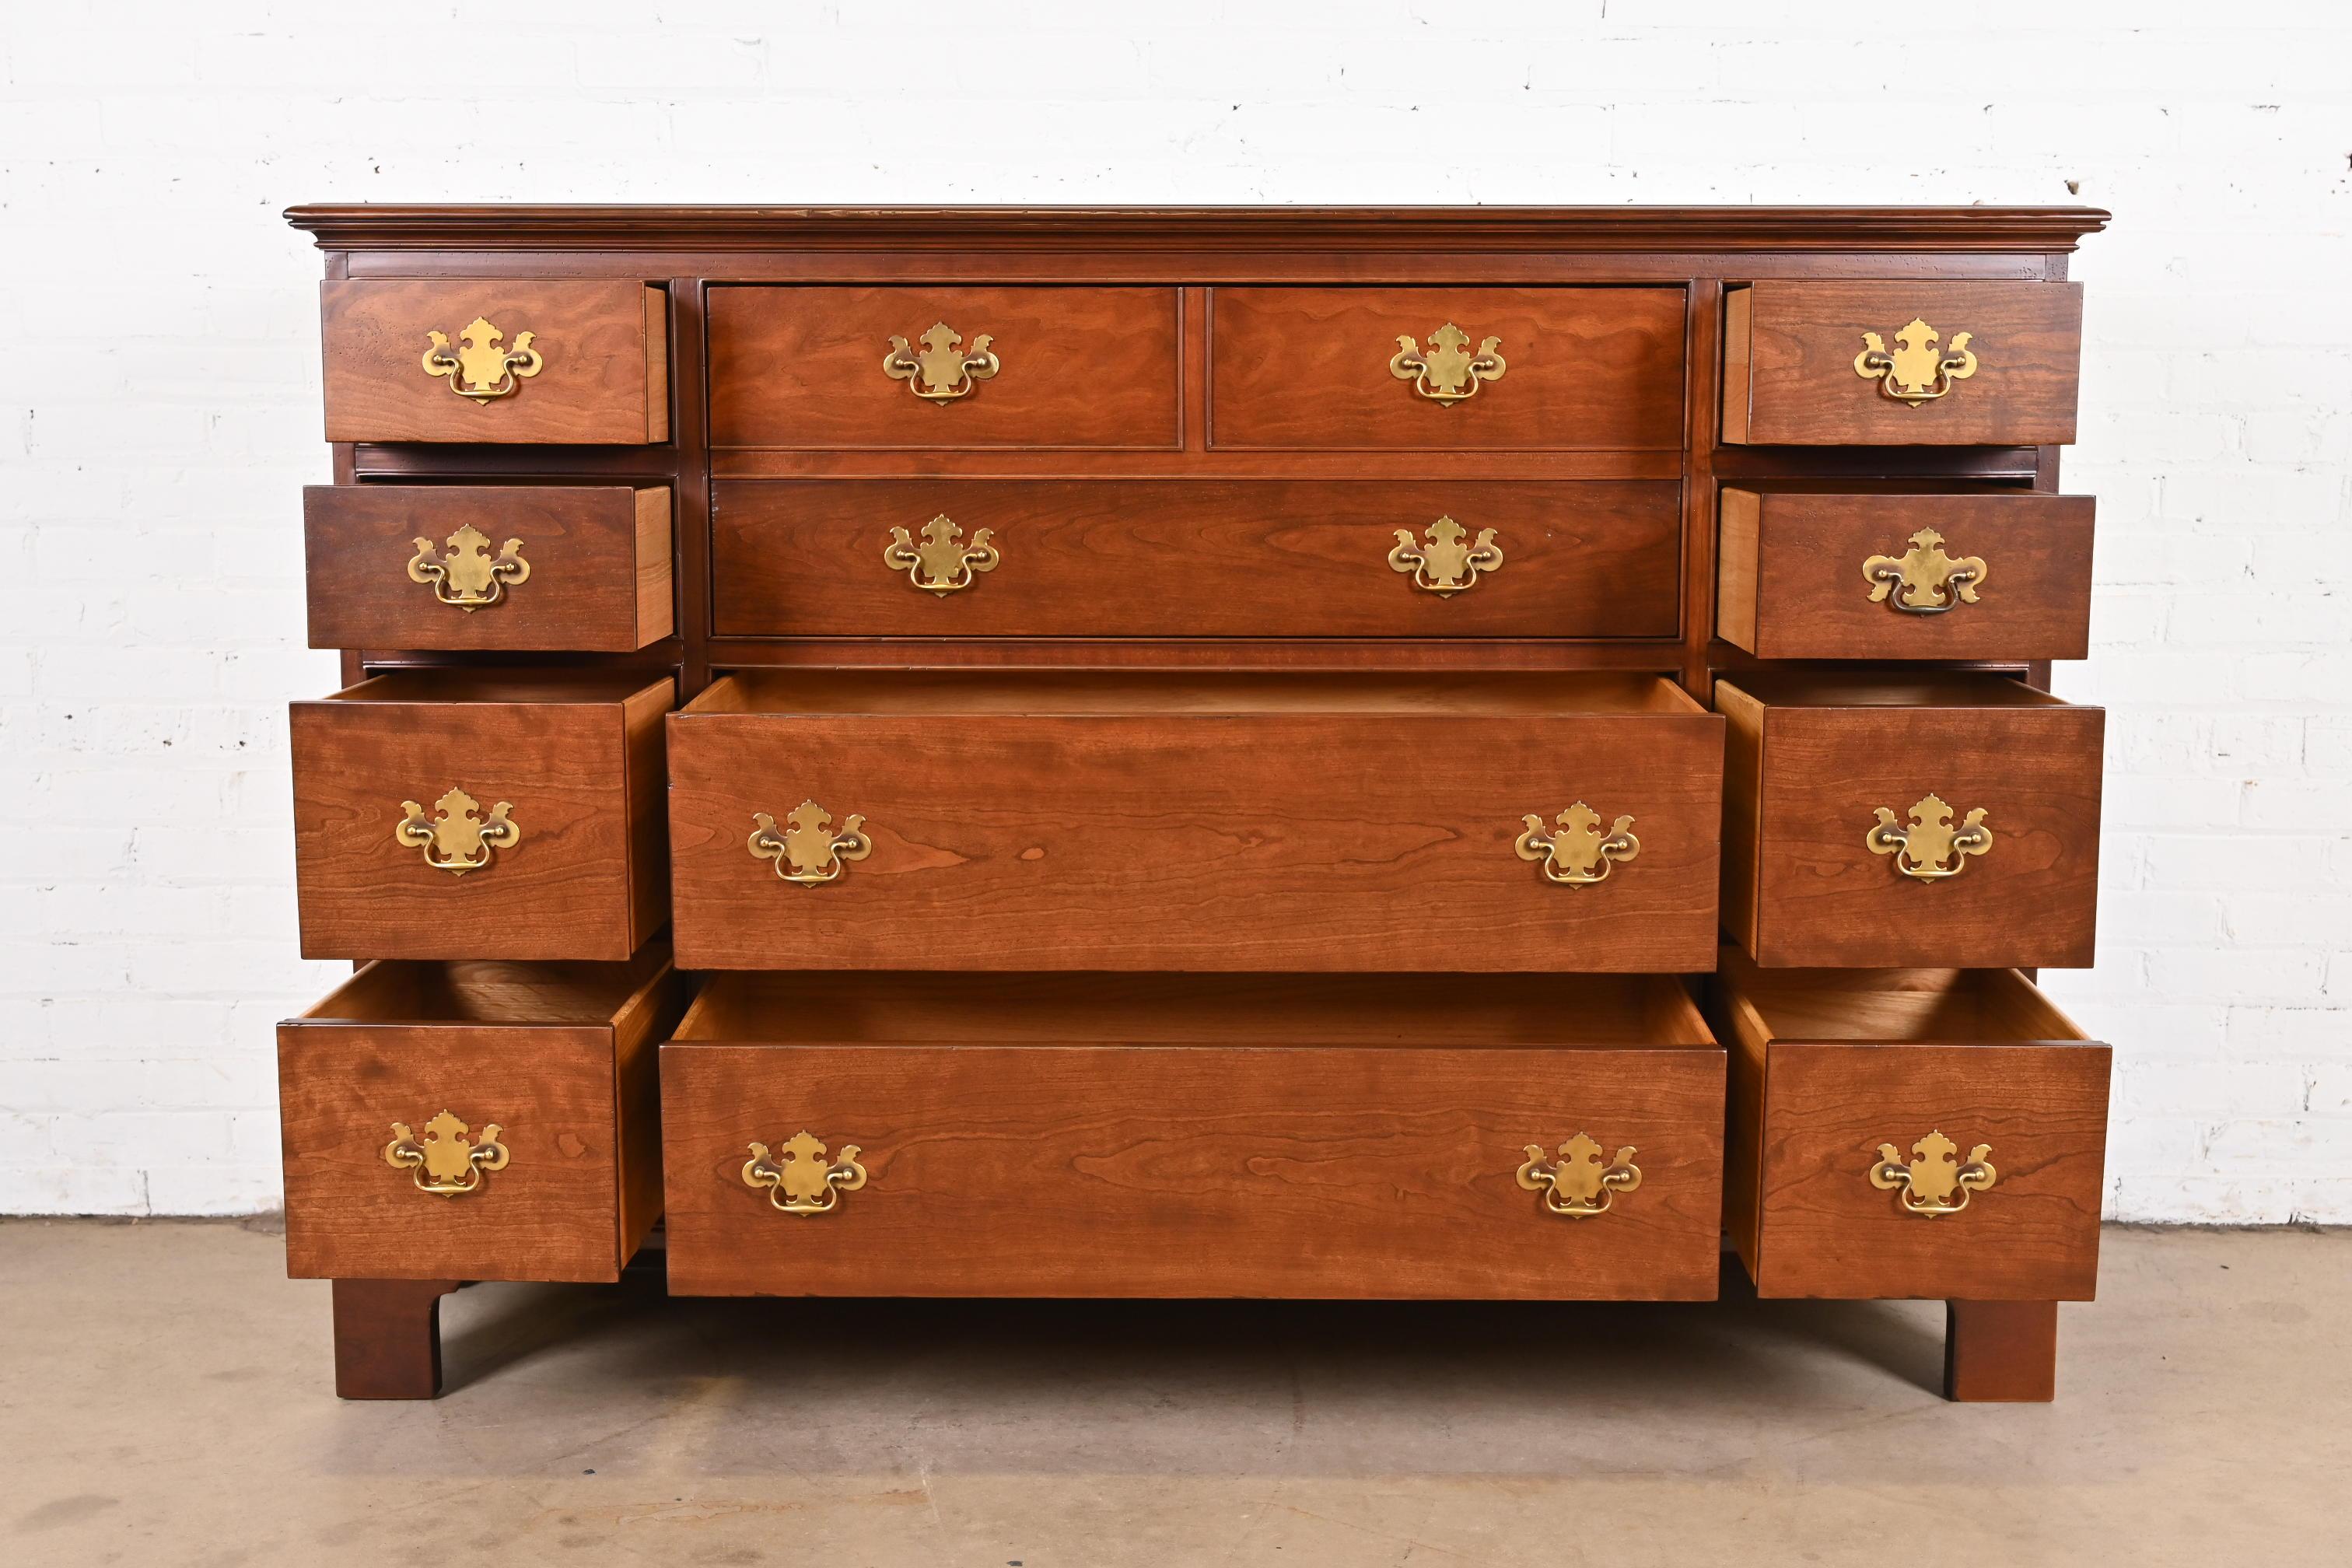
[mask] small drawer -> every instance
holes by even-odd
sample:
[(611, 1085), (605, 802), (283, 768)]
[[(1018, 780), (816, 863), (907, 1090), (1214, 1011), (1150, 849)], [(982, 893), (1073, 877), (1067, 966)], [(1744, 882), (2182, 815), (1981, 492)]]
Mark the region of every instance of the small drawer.
[(1179, 292), (1171, 288), (732, 286), (709, 290), (710, 439), (715, 447), (850, 450), (1092, 447), (1173, 449), (1181, 444)]
[(915, 975), (718, 976), (661, 1054), (669, 1286), (676, 1294), (1712, 1300), (1718, 1285), (1724, 1057), (1678, 983), (1667, 977)]
[(624, 964), (373, 962), (308, 1012), (278, 1026), (289, 1275), (299, 1278), (613, 1281), (662, 1212), (656, 1047), (683, 1010), (682, 989), (659, 943)]
[(1756, 489), (1727, 488), (1721, 494), (1717, 632), (1726, 640), (1761, 658), (1776, 659), (2079, 660), (2087, 655), (2095, 502), (2093, 498), (2017, 491), (1961, 493), (1876, 487), (1778, 486)]
[(411, 485), (307, 486), (304, 500), (310, 647), (357, 649), (632, 651), (671, 635), (673, 625), (671, 495), (667, 487)]
[(1243, 480), (741, 480), (716, 486), (712, 525), (717, 625), (721, 635), (865, 637), (1675, 637), (1680, 626), (1681, 486), (1674, 481), (1496, 483)]
[(721, 679), (669, 721), (670, 808), (678, 962), (690, 969), (1367, 970), (1397, 965), (1469, 971), (1679, 971), (1706, 968), (1715, 953), (1723, 724), (1675, 687), (1649, 676), (1522, 674), (1447, 677), (834, 672), (823, 678), (779, 670)]
[(1680, 289), (1552, 288), (1510, 289), (1222, 288), (1212, 293), (1210, 445), (1222, 448), (1469, 450), (1673, 450), (1683, 446), (1685, 296)]
[(383, 673), (324, 700), (293, 703), (290, 717), (297, 877), (303, 955), (313, 958), (458, 958), (626, 960), (664, 924), (668, 904), (662, 830), (663, 715), (675, 700), (669, 676), (445, 668)]
[(2082, 303), (2080, 285), (2031, 282), (1761, 282), (1727, 289), (1722, 426), (1726, 443), (1763, 445), (2031, 446), (2072, 443), (2075, 438)]
[(1727, 1227), (1762, 1297), (2089, 1300), (2095, 1290), (2111, 1058), (2015, 970), (1764, 971), (1727, 949), (1715, 986), (1713, 1013), (1729, 1055), (1731, 1103), (1725, 1182)]
[(1717, 681), (1716, 707), (1730, 720), (1725, 802), (1723, 916), (1727, 931), (1759, 963), (1769, 966), (2089, 966), (2094, 959), (2104, 714), (1996, 675), (1937, 672), (1881, 677), (1748, 672)]
[(326, 437), (331, 442), (520, 443), (643, 445), (668, 440), (667, 310), (664, 291), (635, 280), (454, 279), (327, 280), (321, 291)]

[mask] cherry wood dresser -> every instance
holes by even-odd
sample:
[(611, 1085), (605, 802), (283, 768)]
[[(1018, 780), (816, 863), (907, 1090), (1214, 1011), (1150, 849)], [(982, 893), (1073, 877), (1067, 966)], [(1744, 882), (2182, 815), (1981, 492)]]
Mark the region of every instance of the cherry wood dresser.
[(643, 1251), (692, 1294), (1711, 1300), (1730, 1249), (1762, 1296), (1945, 1300), (1952, 1397), (2049, 1398), (2059, 1302), (2094, 1295), (2110, 1063), (2030, 977), (2093, 960), (2103, 716), (2047, 694), (2048, 662), (2085, 653), (2094, 503), (2058, 486), (2075, 421), (2082, 300), (2067, 257), (2106, 215), (2083, 208), (1128, 210), (306, 206), (289, 215), (323, 249), (324, 409), (335, 481), (305, 493), (311, 643), (342, 650), (346, 688), (291, 709), (302, 951), (362, 967), (279, 1034), (289, 1272), (332, 1280), (340, 1392), (425, 1397), (440, 1387), (437, 1300), (465, 1280), (611, 1281)]

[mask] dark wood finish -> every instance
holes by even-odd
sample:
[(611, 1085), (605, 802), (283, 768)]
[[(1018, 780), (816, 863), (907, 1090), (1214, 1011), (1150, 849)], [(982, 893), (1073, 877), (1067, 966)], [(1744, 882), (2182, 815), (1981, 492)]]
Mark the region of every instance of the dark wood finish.
[[(1759, 671), (1717, 681), (1716, 705), (1731, 721), (1726, 787), (1724, 924), (1744, 949), (1767, 966), (1847, 967), (1936, 963), (1972, 966), (2088, 967), (2094, 959), (2104, 714), (1998, 676), (1927, 672), (1908, 676), (1822, 675)], [(1981, 806), (1995, 840), (1958, 875), (1933, 883), (1906, 878), (1865, 842), (1879, 806), (1907, 822), (1912, 806), (1932, 792), (1952, 806), (1954, 826)]]
[[(667, 309), (661, 291), (631, 279), (575, 279), (560, 280), (424, 278), (330, 280), (320, 288), (327, 440), (497, 443), (649, 443), (668, 439)], [(511, 348), (521, 331), (531, 331), (544, 366), (510, 395), (483, 403), (463, 396), (421, 367), (430, 331), (439, 331), (456, 345), (463, 328), (478, 315), (492, 321)]]
[[(1217, 289), (1211, 293), (1209, 439), (1213, 448), (1391, 449), (1455, 451), (1676, 448), (1682, 444), (1684, 298), (1678, 289), (1387, 288), (1376, 289)], [(1488, 335), (1499, 336), (1507, 373), (1465, 401), (1447, 405), (1424, 397), (1387, 368), (1402, 335), (1423, 345), (1448, 321), (1458, 324), (1475, 346)]]
[(339, 1279), (331, 1287), (337, 1395), (347, 1400), (431, 1399), (440, 1394), (443, 1380), (438, 1311), (440, 1298), (459, 1288), (456, 1279)]
[(1956, 1402), (2045, 1403), (2054, 1400), (2058, 1306), (2056, 1301), (1952, 1301), (1947, 1304), (1945, 1397)]
[[(1674, 637), (1679, 633), (1679, 487), (1670, 482), (1575, 483), (992, 480), (958, 479), (743, 481), (716, 486), (713, 521), (717, 630), (720, 635), (941, 637)], [(919, 541), (927, 521), (944, 513), (969, 541), (986, 527), (1003, 560), (968, 588), (944, 596), (919, 589), (882, 560), (894, 526)], [(1422, 590), (1387, 563), (1399, 529), (1421, 540), (1441, 516), (1452, 516), (1471, 536), (1492, 527), (1505, 563), (1450, 597)]]
[[(2087, 657), (2095, 500), (2038, 493), (1937, 493), (1911, 487), (1807, 488), (1727, 489), (1722, 492), (1717, 628), (1734, 645), (1765, 658), (1916, 660), (2075, 659)], [(1872, 556), (1903, 556), (1912, 533), (1924, 528), (1939, 531), (1948, 556), (1982, 558), (1987, 571), (1977, 599), (1936, 615), (1908, 614), (1893, 607), (1895, 593), (1875, 603), (1862, 564)]]
[[(1916, 281), (1887, 283), (1760, 281), (1727, 291), (1722, 437), (1727, 443), (1765, 445), (2063, 445), (2074, 441), (2081, 340), (2082, 291), (2078, 284)], [(1979, 369), (1938, 400), (1914, 405), (1889, 396), (1853, 368), (1869, 330), (1892, 349), (1897, 331), (1916, 316), (1927, 320), (1948, 346), (1956, 331), (1970, 331)]]
[[(1717, 1288), (1722, 1057), (1676, 983), (1664, 979), (1219, 976), (880, 975), (809, 983), (784, 976), (721, 976), (663, 1053), (671, 1288), (695, 1294), (1427, 1297), (1711, 1300)], [(856, 1143), (868, 1182), (822, 1217), (782, 1215), (740, 1176), (752, 1140), (778, 1146), (805, 1127), (830, 1144)], [(1551, 1152), (1582, 1130), (1613, 1151), (1631, 1145), (1643, 1179), (1602, 1215), (1557, 1217), (1515, 1179), (1528, 1143)]]
[[(411, 670), (379, 676), (323, 700), (293, 703), (290, 717), (297, 881), (304, 956), (627, 960), (667, 919), (662, 834), (661, 715), (673, 704), (672, 679), (581, 672)], [(417, 800), (430, 816), (445, 790), (465, 788), (486, 816), (497, 801), (510, 801), (521, 840), (483, 869), (460, 875), (435, 868), (393, 836), (405, 800)]]
[[(307, 486), (304, 505), (310, 643), (312, 647), (395, 647), (425, 650), (634, 651), (673, 634), (671, 500), (667, 487), (429, 485)], [(490, 605), (470, 609), (441, 603), (431, 585), (415, 583), (406, 570), (421, 537), (445, 555), (449, 535), (468, 524), (487, 537), (493, 555), (510, 539), (520, 539), (530, 575)]]
[[(914, 449), (974, 447), (1173, 447), (1180, 445), (1179, 291), (1171, 288), (1081, 288), (729, 287), (708, 292), (711, 442), (714, 447)], [(992, 335), (999, 373), (954, 403), (931, 404), (881, 368), (894, 334), (915, 343), (934, 322), (955, 328), (968, 348), (980, 334)]]
[[(1715, 983), (1715, 1021), (1730, 1057), (1726, 1226), (1761, 1296), (2085, 1300), (2095, 1293), (2110, 1057), (2014, 970), (1769, 971), (1727, 948)], [(1987, 1142), (1997, 1179), (1958, 1215), (1927, 1217), (1901, 1211), (1896, 1194), (1870, 1184), (1881, 1143), (1894, 1143), (1907, 1162), (1914, 1142), (1938, 1130), (1967, 1152)]]
[[(612, 1281), (661, 1212), (656, 1045), (683, 1011), (682, 991), (658, 942), (630, 963), (373, 963), (305, 1014), (278, 1027), (289, 1276)], [(395, 1121), (417, 1129), (444, 1109), (466, 1120), (478, 1138), (494, 1121), (510, 1159), (472, 1193), (451, 1198), (425, 1194), (383, 1157)]]
[[(876, 673), (825, 681), (745, 675), (720, 683), (671, 721), (669, 758), (677, 954), (688, 968), (1347, 970), (1411, 963), (1471, 970), (1703, 971), (1713, 959), (1721, 725), (1670, 685), (1643, 678), (1485, 679), (903, 676)], [(864, 818), (872, 855), (822, 889), (790, 886), (746, 849), (755, 811), (782, 819), (805, 797)], [(1527, 813), (1550, 820), (1580, 798), (1609, 819), (1632, 814), (1641, 854), (1596, 887), (1553, 886), (1512, 849)]]

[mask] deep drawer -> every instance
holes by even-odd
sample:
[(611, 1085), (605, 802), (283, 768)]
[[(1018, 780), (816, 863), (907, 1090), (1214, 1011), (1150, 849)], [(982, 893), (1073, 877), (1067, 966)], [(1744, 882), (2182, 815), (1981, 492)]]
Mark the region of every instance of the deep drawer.
[(1713, 1299), (1718, 1282), (1723, 1058), (1677, 983), (1665, 978), (871, 975), (808, 982), (787, 976), (719, 976), (662, 1054), (669, 1285), (677, 1293), (1034, 1296), (1206, 1296)]

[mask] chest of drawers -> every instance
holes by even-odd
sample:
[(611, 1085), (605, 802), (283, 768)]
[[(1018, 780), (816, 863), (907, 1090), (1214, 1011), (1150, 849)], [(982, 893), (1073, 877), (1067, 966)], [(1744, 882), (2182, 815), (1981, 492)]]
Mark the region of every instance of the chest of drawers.
[(2046, 694), (2048, 662), (2085, 651), (2093, 501), (2058, 492), (2058, 447), (2074, 437), (2082, 301), (2066, 258), (2105, 216), (2086, 209), (855, 210), (299, 207), (327, 258), (320, 312), (332, 482), (304, 496), (312, 644), (341, 649), (347, 689), (293, 706), (296, 830), (304, 951), (368, 966), (281, 1033), (290, 1269), (335, 1280), (339, 1389), (350, 1396), (429, 1395), (439, 1384), (436, 1300), (467, 1279), (598, 1280), (656, 1255), (678, 1293), (1710, 1299), (1727, 1244), (1763, 1294), (1947, 1300), (1955, 1398), (2048, 1397), (2058, 1302), (2093, 1293), (2107, 1059), (2012, 966), (2088, 963), (2095, 920), (2101, 716)]

